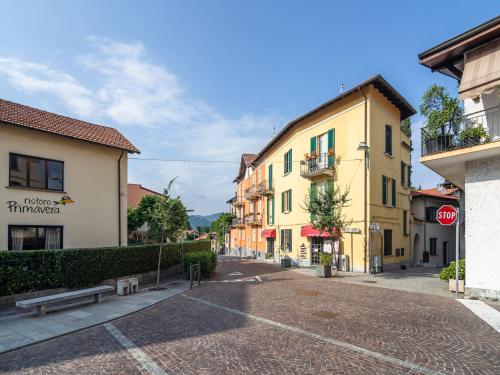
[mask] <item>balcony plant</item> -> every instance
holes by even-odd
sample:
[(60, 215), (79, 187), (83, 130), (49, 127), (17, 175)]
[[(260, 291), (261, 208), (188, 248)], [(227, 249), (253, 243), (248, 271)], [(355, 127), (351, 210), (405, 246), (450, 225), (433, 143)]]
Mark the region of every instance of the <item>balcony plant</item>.
[(311, 158), (310, 154), (308, 153), (307, 152), (304, 156), (306, 161), (309, 161)]
[(314, 159), (315, 159), (319, 156), (318, 155), (317, 151), (313, 151), (311, 154), (311, 158)]
[(481, 125), (475, 127), (471, 127), (464, 130), (459, 134), (459, 138), (460, 144), (465, 146), (470, 145), (474, 145), (484, 141), (488, 139), (489, 135), (485, 128)]
[(320, 266), (316, 266), (316, 276), (322, 277), (324, 278), (328, 278), (332, 276), (332, 270), (333, 256), (330, 254), (322, 253), (320, 256)]

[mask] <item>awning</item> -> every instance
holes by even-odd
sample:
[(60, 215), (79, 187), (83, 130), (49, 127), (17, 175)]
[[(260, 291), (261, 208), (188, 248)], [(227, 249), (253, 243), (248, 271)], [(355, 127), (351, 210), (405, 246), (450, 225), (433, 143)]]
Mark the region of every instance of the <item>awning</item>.
[(301, 236), (304, 237), (317, 237), (328, 238), (333, 237), (327, 232), (322, 232), (321, 235), (319, 229), (315, 229), (312, 225), (308, 225), (301, 228)]
[(261, 234), (261, 237), (264, 238), (276, 238), (276, 229), (264, 229)]
[(464, 69), (459, 89), (460, 99), (474, 98), (484, 93), (489, 93), (493, 91), (496, 86), (500, 85), (500, 37), (491, 42), (476, 48), (465, 53), (464, 60)]

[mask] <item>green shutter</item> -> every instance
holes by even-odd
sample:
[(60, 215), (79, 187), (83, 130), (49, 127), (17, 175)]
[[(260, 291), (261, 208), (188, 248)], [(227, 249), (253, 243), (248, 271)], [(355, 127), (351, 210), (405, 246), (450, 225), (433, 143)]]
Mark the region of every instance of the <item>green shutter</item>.
[(288, 159), (289, 165), (288, 172), (291, 172), (292, 170), (292, 149), (289, 150), (289, 155)]
[(386, 205), (387, 203), (387, 179), (385, 175), (383, 175), (382, 178), (382, 201), (383, 205)]
[(390, 155), (392, 155), (392, 128), (390, 125), (386, 125), (385, 128), (385, 152)]
[(272, 218), (272, 225), (274, 225), (275, 221), (275, 200), (273, 195), (272, 200), (271, 206)]
[(408, 183), (408, 187), (411, 188), (411, 165), (408, 165), (407, 168)]
[(267, 221), (266, 219), (268, 226), (270, 223), (270, 199), (272, 198), (267, 198), (266, 203), (266, 215)]
[(290, 229), (288, 230), (289, 236), (289, 250), (292, 251), (292, 230)]
[(284, 231), (282, 228), (280, 231), (280, 248), (283, 249), (284, 243)]
[[(316, 197), (317, 187), (315, 182), (311, 182), (310, 189), (310, 201), (312, 202)], [(315, 221), (316, 219), (316, 215), (315, 213), (311, 213), (310, 218), (311, 222)]]
[(288, 171), (288, 152), (284, 154), (284, 173), (285, 175)]
[(401, 185), (404, 186), (405, 186), (405, 177), (406, 169), (406, 165), (402, 160), (401, 162)]
[(328, 167), (330, 168), (333, 166), (334, 162), (334, 155), (330, 155), (330, 153), (333, 153), (335, 148), (335, 129), (330, 129), (328, 132), (328, 153), (329, 151), (328, 160)]
[(282, 192), (281, 195), (281, 212), (284, 213), (285, 209), (285, 192)]
[(288, 192), (288, 211), (291, 212), (292, 210), (292, 192), (291, 188)]
[(316, 151), (316, 137), (311, 137), (310, 142), (310, 150), (311, 154)]
[(268, 166), (268, 185), (269, 189), (272, 189), (273, 187), (273, 168), (272, 164)]
[(392, 179), (392, 206), (395, 207), (396, 205), (396, 180), (394, 179)]

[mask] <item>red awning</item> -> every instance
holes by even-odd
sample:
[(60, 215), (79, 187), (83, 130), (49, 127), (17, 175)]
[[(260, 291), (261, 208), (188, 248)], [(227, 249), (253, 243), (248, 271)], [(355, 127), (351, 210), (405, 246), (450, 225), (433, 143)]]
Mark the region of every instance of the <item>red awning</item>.
[(312, 225), (308, 225), (301, 228), (301, 236), (304, 237), (319, 237), (326, 238), (333, 237), (327, 232), (323, 232), (320, 236), (320, 232), (317, 228), (316, 230)]
[(264, 238), (276, 238), (276, 229), (264, 229), (261, 234), (261, 237)]

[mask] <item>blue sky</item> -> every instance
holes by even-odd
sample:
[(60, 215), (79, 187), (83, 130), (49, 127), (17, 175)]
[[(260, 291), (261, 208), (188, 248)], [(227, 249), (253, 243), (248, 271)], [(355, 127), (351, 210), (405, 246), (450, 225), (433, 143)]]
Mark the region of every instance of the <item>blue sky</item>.
[[(338, 94), (341, 81), (347, 89), (379, 72), (417, 108), (423, 92), (432, 83), (444, 84), (452, 93), (456, 93), (456, 82), (420, 66), (417, 59), (418, 53), (496, 16), (499, 9), (497, 1), (446, 1), (359, 1), (355, 2), (309, 1), (7, 1), (0, 2), (0, 12), (3, 16), (0, 49), (0, 91), (3, 98), (90, 121), (116, 127), (141, 149), (143, 158), (225, 160), (236, 163), (177, 163), (130, 161), (129, 180), (159, 190), (173, 177), (179, 176), (174, 189), (196, 213), (205, 214), (226, 209), (225, 202), (233, 192), (232, 182), (241, 152), (257, 152), (270, 138), (275, 126), (278, 130), (288, 121)], [(418, 115), (414, 117), (414, 184), (426, 187), (435, 185), (441, 179), (418, 163), (419, 131), (422, 120)]]

